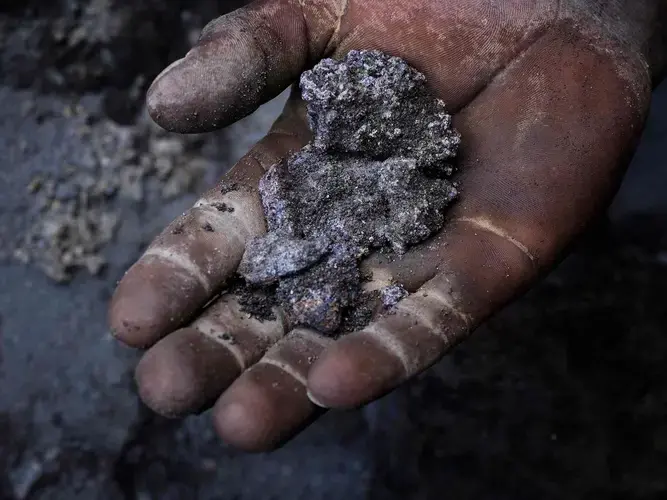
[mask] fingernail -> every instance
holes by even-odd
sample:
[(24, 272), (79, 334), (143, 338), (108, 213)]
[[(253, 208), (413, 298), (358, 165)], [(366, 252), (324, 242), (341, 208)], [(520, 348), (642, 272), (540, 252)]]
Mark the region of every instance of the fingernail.
[(319, 407), (326, 409), (328, 409), (328, 406), (318, 401), (308, 389), (307, 394), (307, 396), (312, 403)]
[(160, 80), (168, 73), (180, 65), (185, 61), (185, 57), (175, 61), (165, 68), (154, 80), (149, 91), (154, 88), (159, 81)]
[[(150, 86), (146, 94), (146, 103), (149, 114), (154, 121), (164, 128), (170, 129), (173, 125), (170, 115), (173, 111), (173, 102), (175, 95), (179, 95), (179, 88), (174, 86), (174, 73), (186, 62), (184, 58), (175, 61), (162, 71), (154, 80)], [(172, 78), (167, 77), (172, 74)]]

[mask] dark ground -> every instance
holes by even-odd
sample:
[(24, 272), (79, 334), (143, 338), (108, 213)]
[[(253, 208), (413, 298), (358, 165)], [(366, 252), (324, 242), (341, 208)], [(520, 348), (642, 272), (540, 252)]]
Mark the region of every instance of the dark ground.
[[(127, 16), (120, 2), (91, 0), (87, 11), (72, 9), (78, 1), (57, 1), (33, 10), (26, 0), (0, 6), (0, 81), (0, 254), (0, 499), (341, 499), (598, 499), (667, 499), (667, 346), (665, 297), (667, 293), (667, 86), (658, 90), (642, 146), (609, 216), (543, 284), (497, 317), (473, 338), (423, 377), (362, 411), (327, 415), (281, 451), (265, 455), (243, 455), (219, 443), (205, 416), (172, 422), (152, 415), (138, 402), (130, 376), (137, 354), (113, 342), (106, 329), (106, 304), (118, 277), (158, 229), (193, 201), (198, 185), (182, 184), (165, 205), (160, 189), (169, 181), (151, 173), (142, 201), (116, 196), (107, 206), (123, 220), (113, 242), (101, 248), (110, 265), (99, 278), (80, 272), (69, 285), (55, 285), (35, 265), (23, 266), (11, 256), (14, 244), (38, 214), (25, 188), (37, 173), (54, 172), (85, 157), (93, 145), (75, 133), (82, 117), (65, 110), (80, 99), (63, 94), (63, 88), (76, 88), (88, 113), (100, 119), (91, 127), (105, 127), (107, 116), (129, 124), (142, 88), (141, 72), (146, 81), (185, 45), (187, 31), (196, 29), (226, 2), (190, 2), (191, 14), (182, 16), (178, 0), (167, 10), (163, 1), (142, 2), (141, 15)], [(223, 171), (265, 130), (280, 104), (272, 103), (259, 114), (196, 145)], [(141, 71), (134, 60), (141, 54), (151, 54), (151, 67)], [(169, 33), (168, 44), (153, 35), (151, 30)], [(211, 171), (197, 182), (205, 184), (218, 173)], [(112, 71), (127, 67), (126, 75)]]

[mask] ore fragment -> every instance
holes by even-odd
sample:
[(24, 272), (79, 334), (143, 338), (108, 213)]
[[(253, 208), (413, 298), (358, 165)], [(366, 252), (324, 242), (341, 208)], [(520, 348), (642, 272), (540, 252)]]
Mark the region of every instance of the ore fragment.
[(382, 302), (385, 307), (387, 308), (391, 307), (410, 294), (400, 285), (390, 285), (385, 287), (380, 290)]
[(302, 97), (308, 104), (308, 115), (311, 128), (315, 135), (314, 143), (317, 148), (332, 152), (360, 154), (367, 157), (384, 158), (391, 156), (401, 156), (415, 158), (421, 166), (447, 166), (441, 163), (455, 156), (460, 140), (459, 134), (451, 128), (451, 116), (447, 114), (443, 101), (432, 96), (427, 86), (425, 77), (400, 58), (392, 57), (377, 51), (351, 51), (343, 62), (327, 59), (301, 76)]
[[(386, 248), (400, 254), (438, 231), (444, 223), (445, 211), (457, 196), (457, 189), (448, 178), (454, 172), (450, 160), (455, 156), (461, 138), (453, 128), (443, 102), (430, 94), (425, 77), (402, 60), (376, 51), (351, 51), (343, 61), (327, 59), (302, 75), (300, 83), (314, 137), (311, 143), (285, 161), (272, 167), (262, 179), (259, 188), (269, 231), (266, 236), (249, 242), (239, 272), (250, 283), (278, 282), (276, 297), (293, 325), (305, 325), (333, 335), (351, 318), (369, 320), (373, 302), (362, 295), (358, 261), (373, 249)], [(380, 298), (385, 308), (393, 306), (408, 293), (396, 284), (380, 291)], [(364, 314), (355, 314), (353, 309), (364, 303)]]
[(287, 276), (308, 268), (321, 259), (328, 251), (328, 242), (324, 240), (302, 240), (289, 237), (277, 232), (271, 232), (262, 237), (254, 239), (247, 244), (243, 259), (239, 267), (239, 271), (248, 282), (255, 284), (269, 282), (281, 277)]
[(324, 262), (303, 273), (281, 281), (278, 287), (277, 295), (280, 303), (287, 307), (287, 311), (293, 323), (314, 327), (325, 333), (334, 333), (340, 326), (343, 312), (356, 298), (359, 292), (360, 278), (356, 258), (344, 247), (339, 245), (334, 247), (332, 255)]

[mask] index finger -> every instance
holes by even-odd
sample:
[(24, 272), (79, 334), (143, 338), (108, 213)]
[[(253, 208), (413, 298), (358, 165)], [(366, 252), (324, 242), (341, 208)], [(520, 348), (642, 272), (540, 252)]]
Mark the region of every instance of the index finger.
[(126, 344), (137, 347), (150, 346), (188, 320), (219, 292), (236, 270), (244, 252), (247, 240), (265, 231), (264, 213), (257, 187), (257, 183), (268, 167), (304, 145), (310, 134), (304, 122), (302, 103), (293, 95), (267, 136), (242, 158), (217, 186), (209, 191), (189, 210), (173, 222), (157, 237), (138, 261), (127, 272), (118, 285), (111, 302), (109, 318), (113, 334)]

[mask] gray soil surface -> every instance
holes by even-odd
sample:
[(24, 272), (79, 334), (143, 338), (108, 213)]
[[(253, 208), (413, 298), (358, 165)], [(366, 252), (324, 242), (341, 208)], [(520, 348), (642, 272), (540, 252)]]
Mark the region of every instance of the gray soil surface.
[[(161, 192), (166, 183), (154, 170), (147, 174), (143, 202), (118, 194), (101, 204), (103, 209), (120, 215), (112, 238), (95, 251), (108, 261), (98, 276), (91, 276), (85, 266), (74, 271), (68, 283), (55, 283), (35, 262), (25, 265), (12, 256), (16, 245), (39, 219), (39, 193), (27, 191), (36, 176), (55, 179), (92, 153), (93, 144), (76, 133), (82, 117), (94, 115), (93, 129), (128, 125), (126, 111), (109, 112), (114, 92), (130, 92), (132, 88), (101, 81), (73, 94), (47, 85), (46, 76), (65, 72), (65, 79), (77, 79), (77, 56), (52, 63), (42, 52), (59, 49), (31, 39), (28, 51), (16, 32), (35, 37), (65, 23), (70, 34), (93, 20), (115, 26), (113, 10), (136, 2), (10, 1), (0, 6), (0, 30), (3, 38), (0, 95), (0, 333), (0, 496), (1, 500), (276, 499), (421, 500), (447, 497), (465, 500), (568, 499), (659, 499), (667, 497), (667, 378), (664, 371), (667, 349), (665, 297), (667, 293), (667, 86), (657, 90), (644, 140), (606, 222), (593, 230), (568, 259), (535, 290), (509, 308), (425, 375), (361, 411), (328, 413), (285, 448), (269, 455), (244, 455), (224, 446), (214, 435), (207, 414), (183, 420), (164, 420), (143, 408), (130, 379), (138, 354), (117, 345), (106, 331), (106, 308), (117, 279), (159, 230), (194, 201), (198, 187), (184, 188), (167, 200)], [(281, 105), (277, 101), (238, 125), (193, 145), (169, 135), (187, 151), (175, 159), (198, 158), (215, 164), (194, 182), (207, 185), (262, 134)], [(142, 2), (154, 23), (173, 22), (178, 29), (166, 30), (174, 42), (225, 7), (224, 2), (190, 2), (189, 14), (163, 7), (165, 2)], [(113, 37), (88, 52), (106, 62), (104, 46), (122, 62), (123, 38)], [(126, 74), (112, 61), (108, 74), (131, 83), (144, 65), (137, 61)], [(158, 50), (145, 80), (169, 60)], [(162, 140), (132, 120), (132, 135)], [(81, 18), (82, 5), (102, 6), (99, 16)], [(145, 51), (160, 47), (164, 39), (152, 38)], [(149, 147), (140, 146), (137, 155), (153, 158)]]
[(310, 143), (283, 163), (272, 167), (262, 179), (259, 186), (269, 231), (266, 235), (249, 242), (238, 272), (252, 285), (277, 283), (276, 298), (293, 326), (308, 326), (330, 335), (337, 335), (345, 323), (354, 328), (366, 326), (345, 320), (351, 317), (361, 318), (358, 309), (367, 308), (370, 298), (362, 292), (359, 262), (373, 249), (401, 255), (411, 246), (423, 241), (442, 228), (447, 208), (457, 196), (457, 189), (449, 179), (454, 169), (452, 163), (460, 142), (444, 103), (430, 94), (425, 77), (402, 60), (377, 51), (352, 51), (342, 60), (325, 59), (301, 76), (302, 95), (308, 106), (308, 115), (313, 138)]

